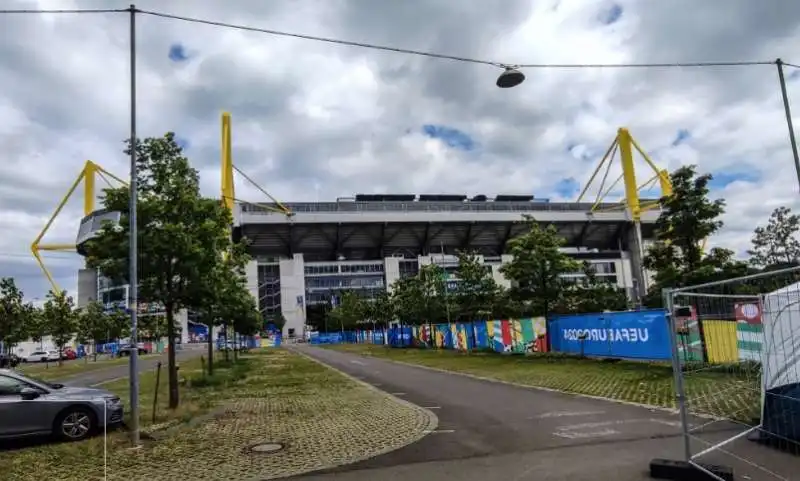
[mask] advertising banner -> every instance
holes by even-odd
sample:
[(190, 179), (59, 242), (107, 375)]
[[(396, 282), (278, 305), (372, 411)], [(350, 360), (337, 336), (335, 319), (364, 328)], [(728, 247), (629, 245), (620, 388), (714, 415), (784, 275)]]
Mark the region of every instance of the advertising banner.
[(551, 320), (550, 329), (553, 350), (590, 356), (651, 360), (671, 360), (671, 350), (668, 324), (664, 309), (556, 316)]

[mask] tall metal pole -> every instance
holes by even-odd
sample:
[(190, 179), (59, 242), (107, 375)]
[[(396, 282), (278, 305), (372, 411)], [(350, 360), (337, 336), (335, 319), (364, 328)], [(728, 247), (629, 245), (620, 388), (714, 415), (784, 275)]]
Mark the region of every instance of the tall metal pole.
[(775, 61), (777, 67), (783, 102), (787, 124), (789, 131), (789, 135), (798, 182), (798, 188), (800, 188), (800, 157), (798, 154), (798, 149), (792, 122), (791, 111), (789, 103), (785, 80), (783, 68), (783, 62), (780, 58)]
[(136, 35), (135, 22), (136, 10), (135, 5), (131, 4), (130, 9), (130, 137), (130, 183), (129, 206), (129, 249), (129, 297), (131, 326), (131, 344), (129, 370), (131, 422), (130, 427), (132, 444), (137, 447), (140, 443), (139, 420), (138, 343), (137, 329), (138, 289), (137, 242), (138, 235), (137, 222), (137, 164), (136, 141), (137, 137), (136, 126)]

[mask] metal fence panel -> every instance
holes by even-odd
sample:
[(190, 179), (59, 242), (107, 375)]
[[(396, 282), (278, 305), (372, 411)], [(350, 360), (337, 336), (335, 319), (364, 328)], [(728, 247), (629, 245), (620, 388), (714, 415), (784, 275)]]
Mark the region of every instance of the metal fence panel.
[(800, 387), (800, 268), (792, 268), (666, 291), (664, 297), (670, 329), (672, 359), (678, 405), (680, 409), (685, 460), (718, 480), (722, 478), (706, 470), (708, 464), (731, 465), (748, 479), (795, 479), (800, 473)]

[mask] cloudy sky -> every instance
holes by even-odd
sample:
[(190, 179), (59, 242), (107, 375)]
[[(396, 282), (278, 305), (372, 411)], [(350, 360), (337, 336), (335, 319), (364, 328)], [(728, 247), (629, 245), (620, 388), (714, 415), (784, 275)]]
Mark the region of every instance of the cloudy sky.
[[(139, 135), (149, 136), (175, 130), (201, 177), (205, 194), (217, 195), (219, 183), (219, 114), (226, 109), (233, 114), (235, 163), (282, 200), (328, 200), (357, 193), (529, 193), (555, 201), (574, 199), (621, 125), (625, 126), (663, 169), (692, 163), (715, 176), (713, 195), (727, 199), (725, 229), (712, 243), (744, 252), (753, 230), (778, 205), (800, 208), (798, 190), (775, 67), (650, 70), (638, 69), (526, 70), (527, 81), (516, 89), (500, 90), (493, 85), (499, 71), (492, 67), (286, 38), (140, 15), (138, 22)], [(800, 3), (783, 0), (504, 0), (497, 2), (470, 0), (238, 0), (232, 3), (207, 0), (142, 1), (136, 7), (224, 22), (493, 60), (507, 64), (738, 61), (783, 59), (800, 65)], [(120, 176), (128, 175), (121, 142), (128, 134), (128, 17), (124, 14), (97, 15), (0, 15), (0, 276), (15, 276), (30, 298), (44, 296), (49, 286), (28, 251), (31, 243), (88, 158)], [(3, 0), (1, 8), (126, 8), (131, 1)], [(73, 242), (82, 213), (79, 194), (67, 206), (44, 240), (51, 242)], [(57, 253), (44, 258), (63, 288), (74, 289), (80, 260), (75, 254)], [(795, 124), (800, 125), (800, 70), (787, 68), (788, 95), (795, 100)], [(260, 201), (258, 192), (238, 180), (237, 196)], [(640, 178), (650, 177), (640, 161)]]

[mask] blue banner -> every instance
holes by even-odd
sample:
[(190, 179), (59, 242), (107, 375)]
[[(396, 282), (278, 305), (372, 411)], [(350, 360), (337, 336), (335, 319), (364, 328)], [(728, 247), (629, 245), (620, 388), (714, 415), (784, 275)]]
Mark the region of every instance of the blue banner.
[(413, 346), (413, 330), (409, 327), (394, 327), (389, 329), (388, 334), (388, 343), (394, 347), (398, 347)]
[(671, 348), (668, 324), (664, 309), (650, 310), (556, 316), (550, 320), (548, 329), (551, 334), (551, 343), (553, 351), (587, 355), (591, 356), (649, 360), (671, 360)]

